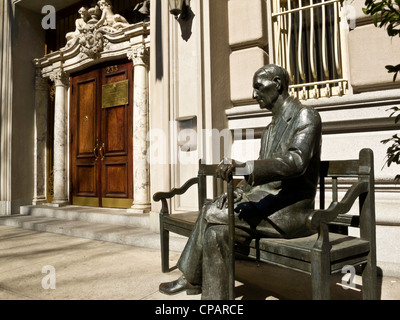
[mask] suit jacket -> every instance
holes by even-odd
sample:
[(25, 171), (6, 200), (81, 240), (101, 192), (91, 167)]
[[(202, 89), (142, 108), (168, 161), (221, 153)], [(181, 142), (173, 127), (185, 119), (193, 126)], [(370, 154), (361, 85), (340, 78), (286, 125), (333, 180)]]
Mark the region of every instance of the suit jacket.
[[(262, 136), (259, 158), (252, 163), (248, 162), (249, 175), (246, 179), (251, 188), (244, 195), (244, 200), (234, 209), (242, 214), (241, 220), (244, 220), (251, 225), (253, 229), (262, 235), (263, 231), (263, 221), (266, 221), (277, 229), (283, 237), (295, 237), (307, 235), (312, 233), (306, 226), (307, 216), (314, 207), (314, 200), (318, 183), (321, 142), (321, 119), (317, 111), (310, 107), (303, 106), (297, 98), (288, 97), (273, 119), (273, 122), (266, 128)], [(251, 202), (247, 215), (245, 202)], [(256, 209), (259, 213), (255, 215), (250, 213)]]

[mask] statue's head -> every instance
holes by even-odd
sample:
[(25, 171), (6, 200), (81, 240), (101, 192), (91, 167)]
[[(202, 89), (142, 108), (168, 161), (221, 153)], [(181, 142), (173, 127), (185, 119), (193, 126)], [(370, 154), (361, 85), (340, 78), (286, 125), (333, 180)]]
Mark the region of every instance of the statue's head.
[(89, 15), (88, 8), (86, 7), (82, 7), (78, 10), (78, 14), (79, 13), (81, 17), (85, 19), (85, 18), (89, 17)]
[(256, 71), (253, 78), (253, 98), (256, 99), (260, 106), (260, 108), (272, 110), (273, 107), (280, 96), (284, 98), (288, 97), (289, 76), (288, 72), (280, 66), (273, 64), (269, 64), (261, 68)]
[(111, 9), (112, 5), (111, 2), (108, 0), (99, 0), (98, 3), (99, 7), (101, 8), (106, 7), (110, 7)]

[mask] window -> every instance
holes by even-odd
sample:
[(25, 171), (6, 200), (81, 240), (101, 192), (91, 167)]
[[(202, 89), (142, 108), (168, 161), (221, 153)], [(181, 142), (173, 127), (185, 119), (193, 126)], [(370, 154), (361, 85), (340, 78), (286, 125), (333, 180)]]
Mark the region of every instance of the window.
[(348, 23), (342, 17), (342, 10), (339, 0), (270, 0), (271, 23), (273, 32), (270, 38), (272, 45), (269, 50), (271, 60), (287, 69), (291, 77), (291, 82), (290, 93), (300, 99), (340, 96), (346, 93), (348, 85), (343, 62), (344, 36), (342, 22)]

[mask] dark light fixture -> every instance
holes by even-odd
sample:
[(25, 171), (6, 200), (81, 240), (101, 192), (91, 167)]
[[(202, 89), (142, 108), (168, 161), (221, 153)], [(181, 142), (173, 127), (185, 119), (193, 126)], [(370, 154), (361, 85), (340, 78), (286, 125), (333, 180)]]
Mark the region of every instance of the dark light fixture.
[(176, 19), (181, 18), (181, 19), (185, 19), (187, 11), (188, 8), (190, 4), (190, 0), (169, 0), (170, 13), (174, 15)]

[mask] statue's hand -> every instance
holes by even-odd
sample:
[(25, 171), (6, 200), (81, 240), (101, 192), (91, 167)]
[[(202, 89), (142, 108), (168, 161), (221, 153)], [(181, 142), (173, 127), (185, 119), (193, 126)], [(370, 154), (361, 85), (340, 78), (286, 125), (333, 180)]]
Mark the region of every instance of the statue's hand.
[[(222, 210), (225, 206), (226, 209), (228, 206), (227, 197), (227, 193), (225, 193), (216, 199), (216, 204), (217, 208)], [(236, 203), (243, 199), (243, 190), (238, 188), (234, 190), (234, 203)]]
[(217, 170), (217, 177), (218, 177), (226, 181), (228, 181), (231, 173), (233, 174), (235, 169), (238, 168), (244, 168), (246, 165), (246, 163), (240, 162), (232, 159), (224, 158), (219, 164)]

